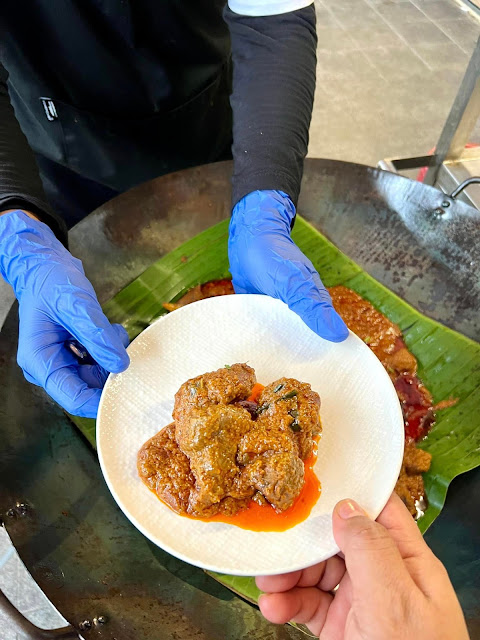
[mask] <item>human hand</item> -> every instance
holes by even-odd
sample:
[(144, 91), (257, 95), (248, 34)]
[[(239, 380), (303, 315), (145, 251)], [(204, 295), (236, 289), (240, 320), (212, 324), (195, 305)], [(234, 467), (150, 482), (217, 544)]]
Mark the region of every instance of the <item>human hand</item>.
[(246, 196), (234, 207), (230, 224), (228, 249), (230, 265), (234, 288), (237, 293), (256, 293), (265, 294), (281, 300), (297, 313), (312, 330), (320, 336), (330, 341), (339, 342), (348, 338), (348, 328), (333, 307), (330, 297), (312, 264), (294, 243), (290, 235), (291, 225), (295, 215), (294, 205), (286, 194), (278, 191), (255, 191)]
[[(81, 262), (70, 254), (57, 239), (48, 226), (27, 216), (25, 212), (17, 210), (0, 216), (0, 272), (13, 289), (18, 300), (20, 321), (17, 360), (27, 380), (45, 389), (49, 395), (70, 413), (84, 417), (96, 417), (102, 388), (109, 372), (120, 372), (127, 368), (129, 361), (125, 348), (128, 344), (128, 335), (121, 325), (111, 325), (101, 309), (92, 286), (85, 276)], [(88, 351), (98, 364), (80, 365), (65, 343), (73, 338), (79, 341)]]
[[(311, 631), (323, 640), (438, 640), (468, 640), (468, 633), (462, 611), (446, 570), (424, 541), (416, 524), (400, 499), (394, 493), (375, 523), (352, 500), (344, 500), (337, 504), (333, 516), (333, 528), (335, 539), (345, 558), (335, 556), (327, 561), (304, 570), (282, 575), (256, 578), (257, 586), (269, 594), (260, 596), (259, 606), (264, 616), (273, 623), (284, 623), (291, 620), (306, 624)], [(339, 585), (334, 596), (329, 592)]]

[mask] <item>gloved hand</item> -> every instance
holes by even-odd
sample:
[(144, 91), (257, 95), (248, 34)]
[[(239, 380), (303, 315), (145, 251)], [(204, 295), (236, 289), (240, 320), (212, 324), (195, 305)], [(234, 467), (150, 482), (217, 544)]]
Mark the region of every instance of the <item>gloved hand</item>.
[[(92, 286), (85, 276), (81, 261), (73, 257), (61, 244), (47, 225), (31, 218), (21, 211), (14, 211), (0, 216), (0, 273), (12, 287), (19, 302), (20, 327), (17, 360), (27, 380), (45, 389), (50, 396), (70, 413), (84, 417), (96, 417), (102, 388), (109, 372), (120, 372), (127, 368), (130, 361), (125, 349), (129, 342), (127, 333), (121, 325), (111, 325), (102, 311)], [(73, 338), (78, 340), (88, 351), (98, 364), (80, 365), (65, 343)]]
[(290, 235), (291, 225), (295, 215), (295, 208), (289, 197), (281, 191), (256, 191), (249, 194), (237, 203), (232, 212), (228, 249), (230, 265), (234, 288), (237, 293), (256, 293), (265, 294), (281, 300), (297, 313), (312, 330), (320, 336), (330, 341), (339, 342), (348, 338), (348, 328), (333, 307), (330, 297), (312, 264), (293, 242)]

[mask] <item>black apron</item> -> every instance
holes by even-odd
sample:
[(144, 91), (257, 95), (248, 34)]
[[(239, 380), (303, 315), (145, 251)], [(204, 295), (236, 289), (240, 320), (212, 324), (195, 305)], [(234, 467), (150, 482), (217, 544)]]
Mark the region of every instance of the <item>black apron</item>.
[(9, 75), (8, 88), (16, 116), (32, 148), (45, 165), (60, 165), (67, 171), (102, 186), (107, 194), (121, 192), (142, 182), (172, 171), (217, 160), (227, 155), (231, 141), (231, 112), (229, 102), (231, 87), (230, 43), (227, 27), (222, 17), (223, 0), (53, 0), (32, 0), (28, 3), (4, 0), (0, 8), (0, 58)]

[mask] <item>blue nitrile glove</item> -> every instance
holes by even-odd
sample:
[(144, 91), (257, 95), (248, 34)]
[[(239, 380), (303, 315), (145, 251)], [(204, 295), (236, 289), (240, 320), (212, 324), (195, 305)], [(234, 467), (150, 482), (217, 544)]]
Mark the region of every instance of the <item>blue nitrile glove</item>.
[[(127, 368), (130, 361), (125, 349), (129, 341), (125, 329), (119, 325), (111, 325), (102, 311), (93, 288), (85, 276), (81, 262), (72, 256), (58, 240), (48, 226), (31, 218), (21, 211), (15, 211), (0, 216), (0, 273), (12, 287), (19, 302), (20, 327), (17, 360), (27, 380), (44, 388), (49, 395), (70, 413), (85, 417), (96, 417), (101, 391), (109, 372), (120, 372)], [(83, 345), (98, 364), (80, 365), (65, 343), (73, 337)]]
[(236, 293), (255, 293), (266, 294), (284, 301), (318, 335), (330, 341), (339, 342), (348, 338), (348, 328), (333, 307), (330, 297), (312, 264), (294, 243), (290, 236), (292, 222), (295, 216), (295, 208), (291, 200), (285, 193), (278, 191), (254, 191), (246, 196), (236, 204), (232, 214), (228, 247), (230, 268)]

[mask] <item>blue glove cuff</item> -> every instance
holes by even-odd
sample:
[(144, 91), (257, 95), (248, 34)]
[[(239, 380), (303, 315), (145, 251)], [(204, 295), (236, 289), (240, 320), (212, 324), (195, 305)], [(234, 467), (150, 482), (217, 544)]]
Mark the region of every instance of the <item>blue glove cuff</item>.
[(278, 229), (279, 223), (285, 232), (290, 233), (296, 214), (295, 207), (289, 196), (285, 193), (281, 191), (271, 190), (257, 190), (246, 195), (236, 204), (232, 212), (232, 221), (240, 223), (250, 228), (254, 228), (261, 222), (262, 231)]

